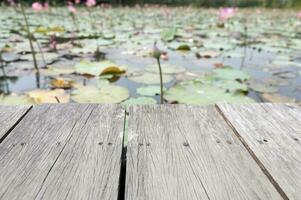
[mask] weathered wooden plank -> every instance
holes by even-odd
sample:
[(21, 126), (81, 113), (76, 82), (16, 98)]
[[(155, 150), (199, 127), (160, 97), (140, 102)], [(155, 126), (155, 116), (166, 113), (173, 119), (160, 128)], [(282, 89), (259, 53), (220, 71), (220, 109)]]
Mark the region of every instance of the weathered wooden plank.
[(284, 198), (299, 200), (301, 199), (301, 116), (301, 107), (295, 104), (258, 104), (240, 105), (220, 104), (218, 106), (225, 117), (237, 132), (241, 138), (242, 141), (249, 150), (251, 154), (253, 154), (276, 187), (284, 193)]
[(204, 107), (192, 106), (142, 106), (130, 107), (129, 113), (128, 126), (129, 141), (127, 151), (126, 189), (125, 198), (130, 200), (141, 199), (175, 200), (212, 199), (224, 200), (229, 199), (233, 200), (238, 199), (282, 199), (279, 194), (270, 182), (233, 132), (231, 128), (226, 124), (222, 117), (213, 106)]
[(125, 113), (123, 109), (116, 105), (102, 105), (67, 104), (63, 105), (53, 105), (35, 106), (31, 111), (12, 132), (3, 144), (7, 148), (0, 152), (0, 199), (52, 199), (117, 199), (120, 168), (120, 161), (122, 150), (122, 141), (123, 125)]
[(0, 105), (0, 141), (2, 141), (4, 136), (5, 136), (10, 129), (15, 125), (30, 108), (30, 106), (4, 106)]

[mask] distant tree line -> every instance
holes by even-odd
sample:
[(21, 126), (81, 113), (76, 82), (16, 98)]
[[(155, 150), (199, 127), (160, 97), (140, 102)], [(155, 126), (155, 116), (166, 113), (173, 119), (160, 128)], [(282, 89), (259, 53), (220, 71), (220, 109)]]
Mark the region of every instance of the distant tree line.
[[(142, 5), (147, 4), (152, 4), (177, 5), (191, 5), (196, 6), (217, 7), (226, 6), (249, 7), (255, 6), (272, 7), (300, 7), (301, 5), (301, 0), (97, 0), (98, 4), (105, 3), (116, 5), (134, 5), (138, 4)], [(67, 2), (67, 0), (23, 0), (23, 2), (31, 3), (36, 1), (43, 2), (47, 1), (51, 4), (56, 4), (54, 5), (63, 4)], [(4, 2), (8, 0), (6, 0), (0, 0), (0, 2)]]

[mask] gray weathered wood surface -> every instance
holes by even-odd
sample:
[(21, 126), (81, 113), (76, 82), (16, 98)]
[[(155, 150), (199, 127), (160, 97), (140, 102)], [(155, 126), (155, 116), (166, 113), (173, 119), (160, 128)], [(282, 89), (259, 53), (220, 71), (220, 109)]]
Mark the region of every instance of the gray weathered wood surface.
[(219, 107), (231, 125), (237, 132), (247, 147), (250, 148), (251, 153), (255, 155), (260, 163), (267, 171), (275, 183), (285, 194), (288, 199), (301, 200), (301, 106), (294, 104), (261, 104), (239, 105), (221, 104)]
[[(214, 106), (154, 105), (128, 107), (126, 116), (125, 108), (115, 105), (79, 104), (61, 104), (57, 105), (12, 106), (8, 107), (0, 106), (0, 200), (65, 199), (126, 199), (130, 200), (153, 199), (177, 199), (181, 200), (194, 199), (215, 199), (219, 200), (232, 199), (285, 199), (301, 200), (301, 106), (296, 104), (248, 104), (244, 105), (220, 104)], [(127, 152), (123, 145), (123, 138), (128, 138)], [(126, 162), (122, 159), (125, 154), (127, 158)]]
[(18, 122), (27, 111), (29, 108), (30, 110), (30, 106), (1, 106), (0, 104), (0, 141), (2, 141), (4, 136), (5, 136), (10, 129)]
[(158, 200), (163, 199), (169, 200), (182, 199), (221, 199), (225, 200), (260, 199), (269, 199), (273, 200), (282, 198), (272, 185), (241, 143), (213, 106), (202, 107), (192, 106), (139, 106), (130, 108), (128, 123), (128, 132), (130, 140), (128, 144), (127, 157), (126, 199), (130, 200), (135, 199), (154, 199)]
[(101, 106), (97, 105), (68, 104), (55, 106), (48, 105), (40, 106), (34, 106), (33, 108), (10, 134), (2, 144), (2, 149), (0, 153), (0, 199), (52, 199), (117, 199), (120, 167), (120, 161), (122, 149), (122, 142), (123, 124), (125, 112), (121, 107), (112, 105)]

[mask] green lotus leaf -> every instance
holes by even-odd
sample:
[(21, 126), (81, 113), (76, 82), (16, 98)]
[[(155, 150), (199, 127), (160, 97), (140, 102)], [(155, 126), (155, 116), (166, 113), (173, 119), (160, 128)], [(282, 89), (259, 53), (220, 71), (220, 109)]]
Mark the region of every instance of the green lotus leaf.
[(177, 84), (173, 87), (164, 93), (164, 98), (169, 101), (176, 101), (180, 103), (187, 104), (205, 105), (219, 103), (219, 102), (240, 103), (249, 103), (254, 102), (254, 100), (244, 95), (238, 94), (227, 93), (224, 89), (214, 86), (206, 84), (202, 84), (201, 82), (197, 81), (188, 81), (186, 82), (182, 82)]
[(75, 90), (71, 93), (71, 99), (79, 103), (102, 103), (106, 104), (113, 103), (119, 103), (123, 101), (129, 97), (129, 93), (128, 89), (120, 86), (110, 85), (104, 85), (100, 88), (98, 88), (94, 86), (87, 86), (81, 87)]
[[(160, 94), (160, 87), (159, 85), (157, 86), (149, 86), (141, 87), (137, 88), (137, 94), (139, 94), (145, 96), (154, 96)], [(162, 89), (165, 91), (166, 89), (167, 88)]]
[(33, 98), (32, 100), (29, 96), (25, 95), (19, 95), (15, 94), (5, 95), (1, 94), (0, 97), (0, 104), (3, 105), (23, 105), (34, 104)]
[(94, 62), (85, 61), (81, 61), (75, 65), (75, 70), (77, 73), (85, 75), (98, 76), (106, 74), (120, 74), (125, 72), (125, 68), (119, 66), (115, 64), (110, 61)]
[(132, 105), (142, 105), (155, 104), (157, 103), (155, 99), (148, 97), (139, 97), (135, 98), (131, 98), (123, 102), (122, 103), (122, 104), (127, 106)]
[(226, 67), (222, 68), (216, 69), (213, 71), (215, 79), (230, 80), (239, 80), (243, 81), (247, 80), (251, 78), (250, 75), (243, 71), (229, 67)]
[[(138, 83), (149, 84), (160, 84), (160, 79), (159, 74), (152, 73), (146, 72), (145, 73), (137, 75), (135, 75), (128, 77), (130, 80)], [(165, 74), (163, 74), (163, 83), (167, 83), (172, 81), (173, 80), (173, 76)]]

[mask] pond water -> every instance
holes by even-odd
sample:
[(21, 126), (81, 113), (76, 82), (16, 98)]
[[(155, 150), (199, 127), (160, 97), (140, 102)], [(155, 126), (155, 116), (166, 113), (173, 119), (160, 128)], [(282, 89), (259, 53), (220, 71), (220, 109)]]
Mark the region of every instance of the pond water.
[(221, 102), (241, 103), (246, 102), (297, 102), (301, 100), (301, 22), (296, 16), (296, 11), (290, 10), (238, 9), (232, 18), (222, 22), (218, 18), (218, 10), (210, 9), (199, 9), (187, 7), (172, 8), (162, 7), (140, 8), (79, 8), (73, 18), (66, 8), (52, 8), (48, 11), (36, 12), (26, 8), (26, 14), (29, 19), (30, 30), (33, 35), (39, 71), (35, 70), (30, 47), (22, 14), (18, 9), (2, 7), (0, 17), (0, 42), (2, 61), (0, 76), (0, 104), (54, 103), (59, 102), (145, 104), (157, 103), (159, 99), (159, 77), (156, 59), (152, 57), (154, 42), (157, 42), (157, 47), (168, 54), (161, 60), (165, 90), (164, 98), (167, 103), (210, 104)]

